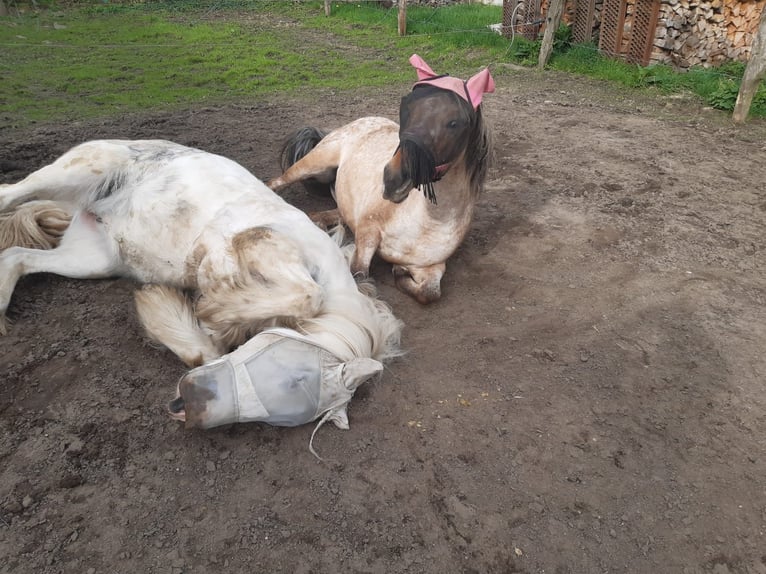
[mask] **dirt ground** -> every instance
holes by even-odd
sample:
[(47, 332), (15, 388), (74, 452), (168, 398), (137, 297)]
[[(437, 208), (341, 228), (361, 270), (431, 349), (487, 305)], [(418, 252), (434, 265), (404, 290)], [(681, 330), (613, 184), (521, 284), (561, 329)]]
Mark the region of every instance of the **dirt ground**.
[[(547, 72), (499, 70), (497, 93), (485, 97), (485, 113), (494, 129), (497, 157), (469, 237), (449, 263), (441, 302), (424, 308), (395, 290), (389, 266), (378, 261), (372, 270), (382, 295), (406, 323), (403, 343), (409, 354), (391, 363), (381, 379), (361, 387), (350, 406), (350, 431), (324, 426), (314, 442), (323, 463), (307, 450), (312, 426), (288, 429), (242, 424), (205, 431), (187, 431), (164, 413), (184, 366), (170, 353), (146, 343), (134, 313), (130, 281), (85, 282), (38, 274), (21, 280), (8, 312), (15, 323), (0, 345), (0, 573), (447, 573), (663, 573), (766, 574), (766, 122), (734, 128), (726, 116), (683, 98), (633, 99), (600, 83)], [(0, 182), (14, 182), (82, 140), (97, 138), (165, 138), (230, 156), (265, 179), (277, 175), (277, 149), (285, 133), (306, 123), (331, 128), (366, 114), (396, 117), (399, 98), (409, 86), (394, 86), (384, 93), (345, 94), (45, 126), (0, 133)], [(286, 196), (305, 209), (321, 207), (295, 187)]]

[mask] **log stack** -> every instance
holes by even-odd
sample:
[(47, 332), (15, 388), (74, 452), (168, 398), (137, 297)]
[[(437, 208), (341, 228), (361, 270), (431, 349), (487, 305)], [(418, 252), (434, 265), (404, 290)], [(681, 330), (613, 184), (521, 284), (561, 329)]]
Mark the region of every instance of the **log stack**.
[[(651, 4), (659, 11), (651, 44), (649, 61), (643, 63), (665, 63), (681, 68), (693, 66), (712, 67), (731, 60), (748, 61), (754, 35), (757, 29), (761, 12), (766, 8), (766, 0), (627, 0), (621, 20), (622, 30), (611, 34), (621, 39), (619, 50), (624, 57), (628, 54), (637, 2)], [(576, 41), (597, 40), (600, 31), (603, 0), (568, 0), (563, 20), (576, 26), (583, 21), (582, 15), (587, 13), (587, 24), (591, 34), (589, 39), (587, 31), (578, 30)], [(546, 13), (548, 1), (542, 0), (542, 13)], [(515, 4), (517, 0), (506, 0), (507, 4)]]
[(651, 61), (671, 64), (680, 67), (701, 66), (705, 67), (716, 66), (730, 60), (746, 61), (749, 56), (754, 34), (757, 29), (761, 12), (766, 4), (766, 0), (664, 0), (661, 4)]

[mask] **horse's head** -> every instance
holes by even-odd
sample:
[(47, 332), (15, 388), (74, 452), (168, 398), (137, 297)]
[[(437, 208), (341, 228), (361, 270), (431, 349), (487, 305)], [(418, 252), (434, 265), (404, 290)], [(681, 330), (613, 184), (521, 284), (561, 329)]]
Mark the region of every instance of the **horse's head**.
[(463, 153), (469, 140), (468, 135), (474, 127), (475, 112), (467, 102), (452, 92), (434, 86), (417, 86), (412, 92), (402, 99), (400, 109), (399, 148), (384, 169), (384, 198), (397, 203), (404, 201), (413, 187), (422, 187), (432, 201), (433, 182), (437, 181)]
[(403, 98), (400, 105), (400, 118), (399, 145), (394, 155), (384, 168), (384, 198), (396, 203), (404, 201), (414, 187), (420, 187), (431, 202), (436, 203), (433, 184), (446, 174), (456, 161), (466, 160), (466, 149), (473, 147), (486, 148), (485, 135), (479, 107), (483, 93), (494, 91), (494, 83), (487, 69), (478, 73), (466, 82), (449, 76), (436, 76), (422, 59), (414, 54), (409, 60), (418, 71), (419, 82), (415, 84), (412, 92)]
[(171, 416), (186, 423), (187, 428), (209, 428), (231, 423), (260, 421), (279, 426), (296, 426), (310, 422), (328, 413), (328, 418), (341, 428), (347, 428), (346, 407), (358, 386), (383, 370), (383, 364), (369, 357), (353, 358), (344, 362), (310, 336), (288, 329), (272, 329), (261, 332), (229, 354), (189, 371), (179, 381), (177, 395), (168, 407)]

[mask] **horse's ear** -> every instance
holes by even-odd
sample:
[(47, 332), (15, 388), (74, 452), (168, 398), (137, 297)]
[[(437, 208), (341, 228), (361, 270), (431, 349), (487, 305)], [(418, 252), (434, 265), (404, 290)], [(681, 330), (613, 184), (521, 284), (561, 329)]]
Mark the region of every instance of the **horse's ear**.
[(408, 59), (412, 66), (416, 68), (418, 79), (420, 81), (429, 79), (435, 77), (436, 75), (426, 62), (417, 54), (414, 54)]
[(466, 83), (467, 90), (469, 94), (471, 103), (475, 110), (481, 104), (483, 93), (494, 93), (495, 83), (488, 69), (486, 68), (481, 71), (469, 79)]
[(350, 361), (346, 362), (343, 367), (342, 376), (343, 383), (345, 387), (351, 390), (355, 389), (364, 382), (373, 376), (379, 373), (383, 370), (383, 365), (379, 362), (370, 358), (355, 358)]

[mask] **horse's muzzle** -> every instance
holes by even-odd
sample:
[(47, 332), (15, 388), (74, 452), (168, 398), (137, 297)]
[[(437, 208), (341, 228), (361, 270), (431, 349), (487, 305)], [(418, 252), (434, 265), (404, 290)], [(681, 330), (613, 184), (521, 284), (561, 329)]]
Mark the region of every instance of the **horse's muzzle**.
[(167, 407), (171, 417), (185, 422), (186, 428), (209, 428), (237, 422), (263, 422), (277, 426), (296, 426), (310, 422), (329, 412), (328, 418), (340, 426), (346, 425), (345, 409), (357, 386), (382, 370), (382, 364), (371, 358), (362, 357), (343, 362), (330, 351), (318, 345), (307, 337), (288, 329), (272, 329), (260, 333), (230, 353), (187, 372), (178, 383), (177, 395)]
[(384, 199), (397, 203), (403, 202), (408, 196), (413, 187), (412, 181), (408, 174), (404, 173), (402, 162), (402, 154), (401, 149), (397, 149), (396, 153), (384, 168), (383, 178), (384, 188), (383, 195)]

